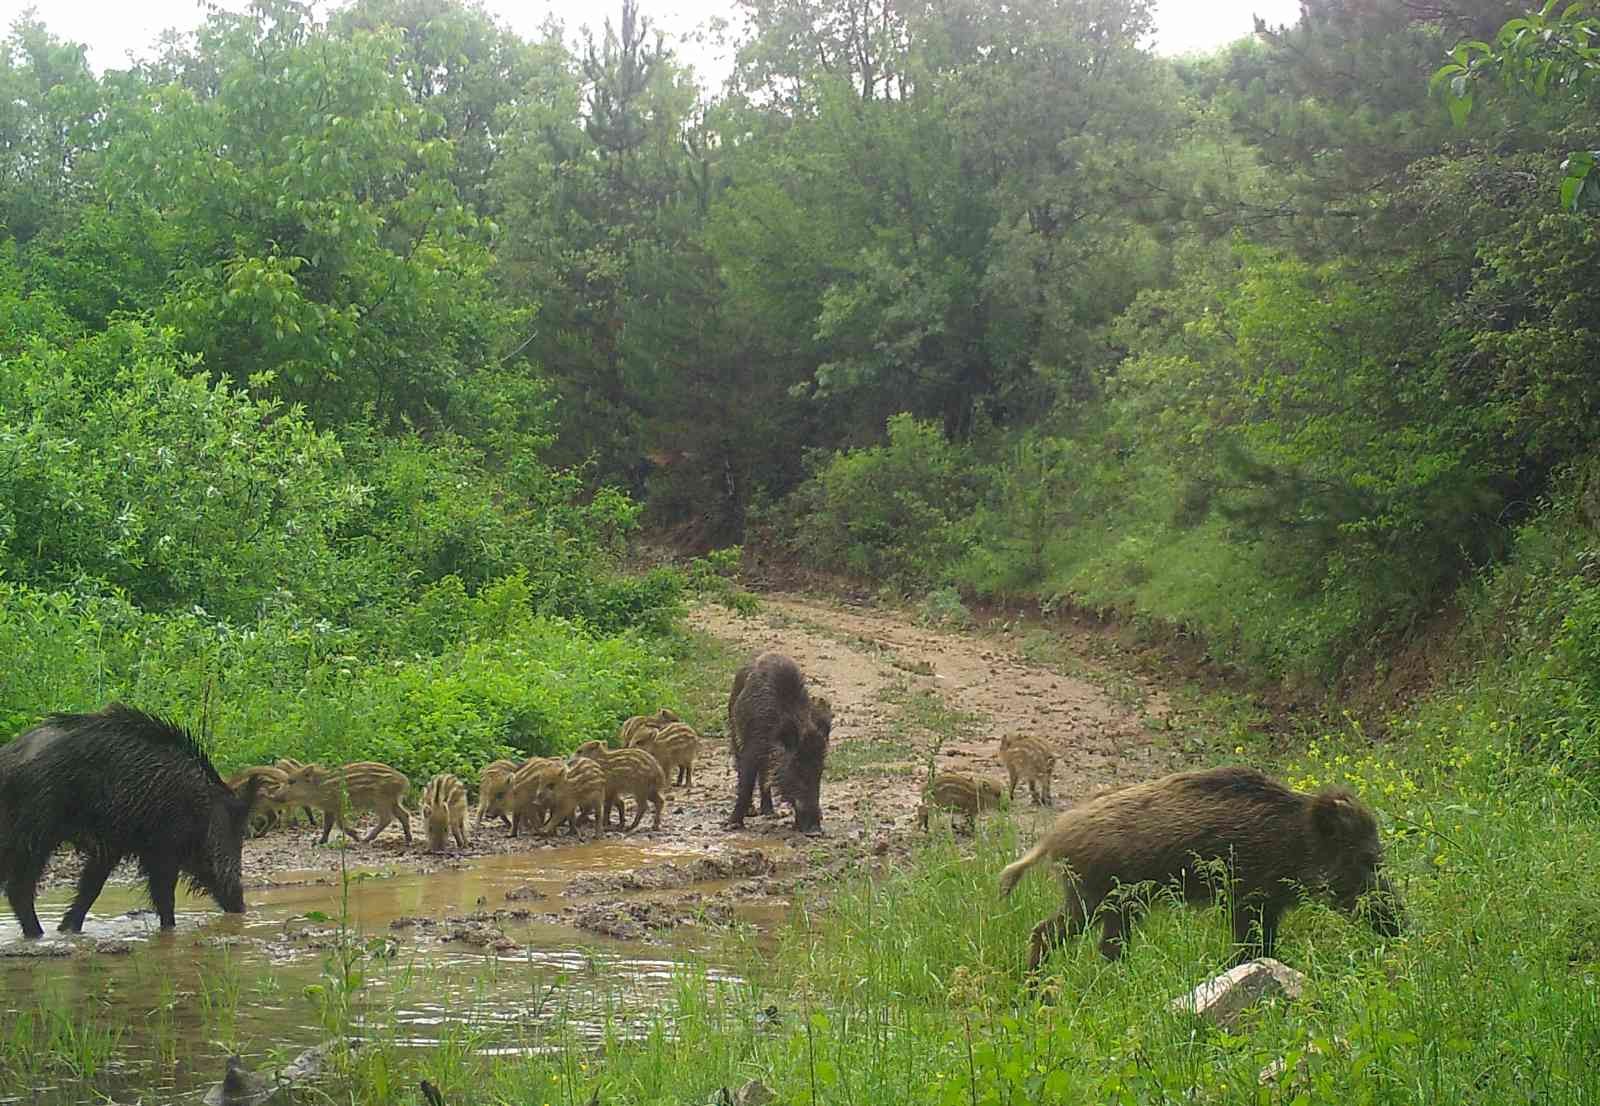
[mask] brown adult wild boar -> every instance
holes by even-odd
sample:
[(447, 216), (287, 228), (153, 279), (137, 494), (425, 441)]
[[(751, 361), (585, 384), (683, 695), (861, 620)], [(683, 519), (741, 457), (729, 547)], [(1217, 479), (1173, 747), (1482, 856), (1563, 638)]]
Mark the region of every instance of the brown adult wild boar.
[(795, 829), (807, 833), (821, 833), (820, 784), (831, 733), (832, 711), (826, 699), (810, 697), (802, 671), (792, 659), (777, 652), (765, 652), (736, 672), (728, 702), (729, 738), (737, 772), (736, 803), (726, 827), (741, 828), (749, 812), (756, 784), (761, 784), (761, 814), (774, 814), (770, 785), (775, 781), (780, 795), (795, 808)]
[[(1042, 861), (1064, 861), (1065, 908), (1033, 930), (1028, 967), (1035, 970), (1052, 947), (1079, 933), (1099, 914), (1102, 928), (1101, 953), (1112, 960), (1121, 955), (1138, 907), (1126, 900), (1101, 907), (1117, 884), (1175, 884), (1188, 903), (1207, 902), (1227, 893), (1239, 963), (1255, 955), (1252, 930), (1260, 922), (1260, 955), (1272, 956), (1280, 918), (1296, 902), (1301, 889), (1325, 896), (1346, 913), (1354, 913), (1363, 895), (1377, 891), (1369, 906), (1369, 921), (1378, 932), (1391, 937), (1401, 930), (1398, 906), (1382, 870), (1383, 855), (1374, 814), (1345, 788), (1329, 788), (1313, 795), (1295, 791), (1256, 770), (1238, 766), (1179, 773), (1105, 794), (1062, 814), (1035, 847), (1000, 874), (1001, 895), (1008, 895), (1025, 873)], [(1219, 879), (1219, 861), (1228, 875)]]

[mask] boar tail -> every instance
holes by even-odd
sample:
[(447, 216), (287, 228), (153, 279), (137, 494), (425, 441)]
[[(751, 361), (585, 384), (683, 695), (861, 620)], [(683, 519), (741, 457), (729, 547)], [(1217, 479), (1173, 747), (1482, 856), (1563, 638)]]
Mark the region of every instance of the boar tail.
[(1047, 839), (1041, 841), (1022, 857), (1004, 869), (999, 878), (1000, 889), (1002, 897), (1008, 896), (1027, 871), (1049, 856), (1051, 851)]

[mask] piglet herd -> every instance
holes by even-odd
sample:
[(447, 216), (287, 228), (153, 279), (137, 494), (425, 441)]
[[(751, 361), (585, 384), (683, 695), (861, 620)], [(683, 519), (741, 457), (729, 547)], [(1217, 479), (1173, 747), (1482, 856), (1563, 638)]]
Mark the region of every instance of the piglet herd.
[[(180, 875), (230, 913), (244, 911), (240, 856), (248, 832), (265, 832), (299, 812), (322, 819), (323, 844), (336, 825), (349, 837), (348, 813), (368, 809), (377, 815), (368, 843), (397, 821), (408, 845), (413, 843), (407, 776), (387, 765), (363, 760), (334, 767), (285, 759), (246, 768), (224, 781), (190, 734), (161, 719), (115, 702), (94, 714), (54, 714), (0, 749), (0, 885), (27, 938), (43, 934), (35, 908), (35, 888), (54, 850), (70, 843), (83, 858), (77, 891), (59, 926), (76, 933), (110, 873), (125, 857), (137, 858), (162, 926), (173, 927), (175, 885)], [(1385, 875), (1376, 819), (1348, 790), (1298, 793), (1250, 768), (1230, 767), (1176, 774), (1102, 795), (1061, 814), (1033, 848), (1001, 874), (1003, 896), (1039, 863), (1060, 866), (1064, 908), (1034, 929), (1028, 967), (1036, 970), (1051, 948), (1098, 922), (1103, 954), (1120, 957), (1140, 905), (1123, 891), (1144, 882), (1172, 886), (1189, 902), (1226, 898), (1241, 959), (1272, 950), (1279, 920), (1304, 888), (1391, 935), (1400, 931), (1400, 909)], [(627, 719), (612, 744), (588, 740), (567, 758), (496, 759), (479, 771), (475, 829), (495, 821), (516, 837), (524, 828), (547, 837), (565, 827), (576, 838), (588, 824), (595, 839), (613, 825), (635, 831), (649, 808), (652, 828), (660, 829), (666, 790), (690, 786), (701, 737), (670, 709)], [(740, 828), (759, 795), (761, 814), (775, 813), (773, 792), (794, 809), (797, 831), (822, 832), (821, 781), (833, 726), (829, 701), (813, 694), (794, 660), (769, 651), (738, 670), (727, 702), (728, 742), (736, 773), (733, 810), (724, 826)], [(1010, 785), (945, 771), (931, 779), (916, 817), (925, 830), (935, 807), (962, 812), (973, 825), (979, 814), (1014, 800), (1022, 783), (1038, 805), (1050, 806), (1055, 749), (1037, 736), (1008, 735), (998, 751)], [(468, 845), (468, 789), (456, 776), (441, 772), (422, 788), (419, 813), (430, 851)]]

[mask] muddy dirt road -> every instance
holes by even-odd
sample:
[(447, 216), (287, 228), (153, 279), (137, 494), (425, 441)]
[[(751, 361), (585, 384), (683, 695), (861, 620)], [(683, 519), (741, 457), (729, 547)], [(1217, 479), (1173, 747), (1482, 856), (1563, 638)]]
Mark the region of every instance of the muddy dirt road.
[(692, 613), (691, 624), (750, 653), (773, 647), (789, 653), (834, 705), (833, 743), (823, 797), (825, 818), (831, 827), (879, 826), (907, 832), (931, 758), (935, 770), (958, 770), (1007, 782), (997, 753), (1002, 736), (1015, 733), (1044, 737), (1058, 749), (1054, 793), (1058, 809), (1101, 790), (1174, 771), (1180, 760), (1146, 720), (1159, 722), (1166, 710), (1161, 695), (1152, 691), (1130, 706), (1093, 679), (1069, 675), (1025, 658), (1014, 644), (966, 633), (923, 627), (900, 612), (778, 594), (763, 596), (761, 614), (746, 620), (721, 607), (705, 606)]

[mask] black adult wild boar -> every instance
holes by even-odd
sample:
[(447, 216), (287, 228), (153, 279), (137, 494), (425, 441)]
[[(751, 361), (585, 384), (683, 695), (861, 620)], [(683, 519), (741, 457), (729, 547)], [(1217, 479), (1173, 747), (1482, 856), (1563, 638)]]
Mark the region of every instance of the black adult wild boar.
[(808, 833), (821, 832), (820, 784), (831, 732), (831, 709), (826, 699), (810, 697), (803, 674), (791, 658), (775, 652), (765, 652), (736, 673), (728, 703), (729, 737), (737, 772), (736, 804), (726, 827), (740, 829), (749, 812), (756, 783), (761, 783), (761, 814), (774, 814), (771, 785), (775, 780), (780, 796), (795, 808), (795, 829)]
[(35, 908), (36, 884), (53, 851), (64, 842), (71, 842), (84, 858), (76, 896), (58, 926), (63, 931), (80, 932), (86, 915), (112, 870), (126, 855), (138, 858), (163, 929), (175, 926), (175, 888), (180, 873), (198, 890), (207, 891), (224, 911), (242, 914), (241, 851), (260, 778), (247, 779), (237, 795), (228, 789), (193, 737), (170, 723), (116, 702), (93, 714), (54, 714), (0, 750), (0, 883), (26, 937), (43, 935)]
[[(1027, 870), (1043, 861), (1064, 861), (1065, 908), (1033, 930), (1028, 967), (1035, 969), (1051, 948), (1086, 928), (1117, 884), (1176, 884), (1187, 903), (1206, 902), (1227, 891), (1239, 963), (1251, 958), (1253, 926), (1260, 924), (1260, 955), (1272, 956), (1279, 920), (1304, 890), (1327, 897), (1339, 908), (1352, 914), (1365, 893), (1378, 892), (1370, 902), (1369, 921), (1378, 932), (1391, 937), (1400, 931), (1398, 904), (1382, 871), (1383, 856), (1375, 816), (1345, 788), (1329, 788), (1315, 794), (1299, 793), (1249, 767), (1224, 768), (1178, 773), (1102, 795), (1060, 816), (1036, 846), (1000, 874), (1001, 895), (1008, 895)], [(1100, 952), (1109, 959), (1120, 957), (1136, 908), (1125, 900), (1102, 910)], [(1213, 874), (1218, 862), (1226, 866), (1226, 879)]]

